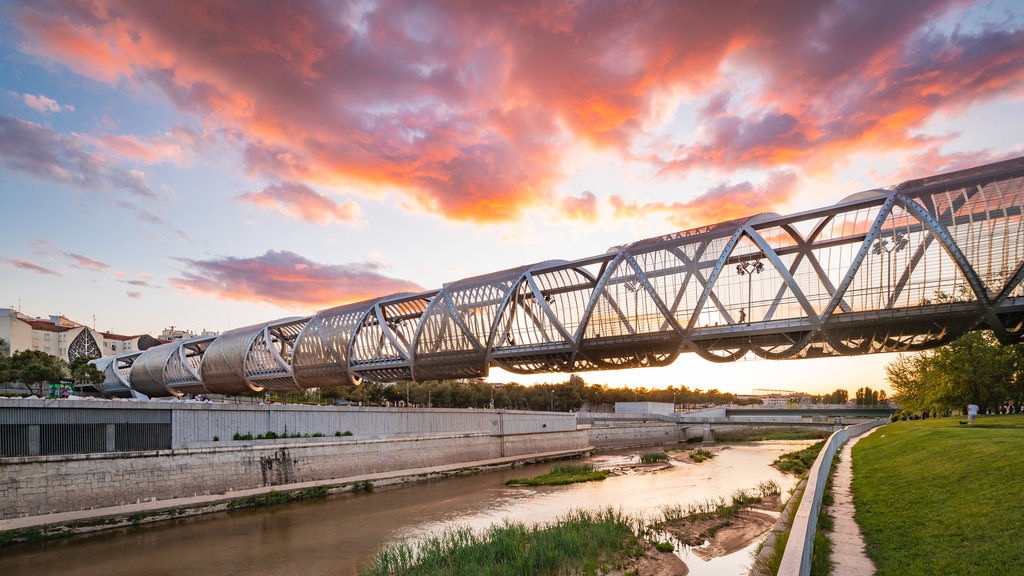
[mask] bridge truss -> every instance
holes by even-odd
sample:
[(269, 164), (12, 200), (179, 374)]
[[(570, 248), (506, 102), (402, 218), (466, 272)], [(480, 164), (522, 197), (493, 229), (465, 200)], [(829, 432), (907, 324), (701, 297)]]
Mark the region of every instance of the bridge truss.
[(639, 241), (581, 260), (544, 262), (456, 281), (425, 293), (392, 295), (324, 310), (311, 317), (290, 318), (232, 330), (221, 335), (165, 344), (148, 350), (95, 361), (108, 375), (102, 393), (125, 396), (135, 390), (150, 396), (299, 389), (357, 384), (363, 379), (383, 382), (481, 377), (494, 365), (519, 374), (586, 371), (670, 365), (681, 353), (692, 352), (713, 362), (731, 362), (749, 354), (770, 359), (792, 359), (920, 350), (942, 345), (971, 330), (991, 329), (1003, 343), (1020, 342), (1024, 325), (1024, 226), (1024, 158), (906, 182), (894, 188), (857, 193), (832, 206), (786, 216), (763, 214)]

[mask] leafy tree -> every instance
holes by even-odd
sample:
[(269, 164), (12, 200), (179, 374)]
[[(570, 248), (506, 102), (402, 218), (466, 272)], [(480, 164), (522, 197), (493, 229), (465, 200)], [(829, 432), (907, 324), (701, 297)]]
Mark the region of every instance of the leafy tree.
[(101, 384), (105, 379), (104, 374), (93, 364), (86, 362), (81, 364), (77, 367), (71, 370), (71, 376), (74, 381), (80, 384)]
[(942, 411), (960, 409), (971, 403), (977, 404), (983, 410), (994, 409), (1009, 399), (1021, 401), (1024, 366), (1024, 347), (1000, 345), (991, 332), (974, 331), (945, 346), (911, 356), (902, 356), (886, 367), (887, 378), (902, 406), (911, 411), (934, 409)]
[(70, 375), (68, 364), (59, 358), (38, 350), (26, 350), (15, 353), (10, 359), (10, 370), (15, 379), (26, 384), (32, 393), (40, 396), (44, 395), (45, 383), (60, 381)]
[(0, 358), (5, 358), (10, 356), (10, 349), (9, 344), (4, 338), (0, 338)]

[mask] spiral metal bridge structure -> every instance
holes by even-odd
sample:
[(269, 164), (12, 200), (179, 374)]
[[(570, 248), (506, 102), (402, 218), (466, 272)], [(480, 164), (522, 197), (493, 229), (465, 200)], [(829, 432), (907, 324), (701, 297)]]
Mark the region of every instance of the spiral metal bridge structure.
[(731, 362), (750, 354), (769, 359), (794, 359), (922, 350), (945, 344), (971, 330), (990, 329), (1004, 343), (1020, 342), (1024, 328), (1024, 157), (906, 182), (894, 187), (857, 193), (832, 206), (786, 216), (763, 214), (642, 240), (581, 260), (542, 262), (449, 283), (439, 289), (417, 294), (396, 294), (324, 310), (310, 317), (288, 318), (93, 361), (107, 376), (99, 391), (110, 396), (236, 393), (356, 385), (362, 380), (386, 382), (482, 377), (494, 366), (522, 374), (666, 366), (688, 351), (714, 362)]

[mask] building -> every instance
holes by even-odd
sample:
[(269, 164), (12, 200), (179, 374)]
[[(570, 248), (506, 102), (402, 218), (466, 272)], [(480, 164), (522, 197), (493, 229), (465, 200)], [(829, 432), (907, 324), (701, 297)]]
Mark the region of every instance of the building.
[(83, 356), (92, 358), (116, 355), (139, 350), (140, 338), (153, 339), (145, 335), (130, 336), (98, 331), (73, 321), (61, 315), (52, 315), (47, 318), (36, 318), (25, 315), (13, 308), (0, 308), (0, 335), (8, 344), (7, 355), (26, 350), (39, 350), (58, 357), (68, 362)]

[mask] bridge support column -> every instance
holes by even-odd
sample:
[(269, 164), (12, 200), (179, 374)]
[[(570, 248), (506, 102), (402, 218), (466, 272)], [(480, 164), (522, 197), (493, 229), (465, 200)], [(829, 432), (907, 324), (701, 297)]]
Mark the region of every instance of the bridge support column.
[(715, 444), (715, 439), (713, 431), (711, 427), (710, 423), (705, 423), (703, 427), (703, 434), (702, 443), (705, 444), (711, 445)]

